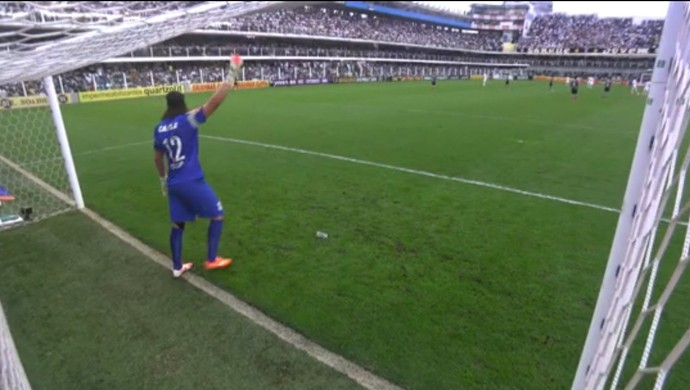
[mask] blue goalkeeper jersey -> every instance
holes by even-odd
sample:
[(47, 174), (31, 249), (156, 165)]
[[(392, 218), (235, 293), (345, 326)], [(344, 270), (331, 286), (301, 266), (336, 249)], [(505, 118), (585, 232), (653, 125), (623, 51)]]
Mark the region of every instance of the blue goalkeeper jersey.
[(164, 119), (157, 125), (154, 131), (154, 149), (166, 153), (168, 164), (168, 175), (167, 184), (172, 185), (204, 178), (203, 172), (199, 159), (199, 149), (198, 126), (206, 122), (206, 118), (203, 108), (170, 119)]

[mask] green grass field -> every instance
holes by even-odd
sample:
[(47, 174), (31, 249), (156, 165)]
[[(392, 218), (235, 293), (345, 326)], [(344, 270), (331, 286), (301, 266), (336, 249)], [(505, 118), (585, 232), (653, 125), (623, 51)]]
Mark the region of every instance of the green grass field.
[[(550, 93), (545, 82), (516, 82), (507, 89), (497, 82), (484, 89), (478, 81), (442, 82), (434, 92), (427, 83), (344, 85), (241, 91), (228, 97), (226, 103), (201, 131), (201, 156), (207, 179), (223, 201), (227, 214), (221, 253), (236, 260), (230, 270), (206, 272), (200, 268), (205, 251), (206, 222), (187, 227), (184, 257), (195, 262), (199, 274), (331, 350), (408, 389), (566, 389), (571, 384), (597, 296), (618, 216), (601, 208), (618, 208), (623, 196), (644, 106), (644, 98), (631, 96), (626, 88), (616, 86), (611, 96), (603, 98), (600, 89), (581, 88), (578, 101), (571, 101), (568, 87), (559, 85)], [(153, 162), (152, 132), (164, 109), (163, 97), (65, 106), (63, 111), (87, 205), (161, 252), (168, 253), (169, 223)], [(690, 289), (687, 283), (681, 286), (666, 309), (653, 362), (686, 330)], [(676, 369), (668, 378), (668, 389), (690, 388), (690, 372)], [(209, 95), (189, 95), (189, 106), (202, 104)], [(565, 198), (602, 207), (568, 204), (546, 196)], [(315, 238), (316, 231), (327, 231), (329, 239)], [(33, 163), (31, 170), (41, 173), (41, 163)], [(687, 355), (676, 368), (690, 365)]]
[(25, 228), (4, 232), (0, 236), (2, 259), (0, 292), (15, 342), (33, 389), (181, 389), (360, 389), (354, 382), (320, 364), (310, 357), (288, 346), (275, 337), (188, 284), (171, 278), (157, 265), (144, 259), (140, 253), (122, 243), (85, 216), (73, 213), (56, 217)]

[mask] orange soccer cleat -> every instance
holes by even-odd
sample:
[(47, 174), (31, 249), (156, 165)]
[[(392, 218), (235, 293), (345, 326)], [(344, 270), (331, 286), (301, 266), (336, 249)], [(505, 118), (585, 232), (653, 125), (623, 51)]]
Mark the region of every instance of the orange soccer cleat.
[(212, 270), (225, 268), (229, 267), (232, 263), (232, 259), (227, 259), (218, 257), (213, 261), (205, 261), (205, 269), (208, 270)]

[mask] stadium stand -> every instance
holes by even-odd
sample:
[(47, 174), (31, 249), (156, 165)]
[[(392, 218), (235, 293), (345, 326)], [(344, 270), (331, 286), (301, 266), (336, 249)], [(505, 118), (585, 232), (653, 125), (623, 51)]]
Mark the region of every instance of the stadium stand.
[(433, 26), (428, 24), (378, 15), (334, 8), (306, 6), (298, 8), (257, 14), (237, 20), (211, 25), (208, 29), (232, 30), (236, 31), (310, 35), (356, 39), (364, 39), (377, 41), (414, 44), (432, 47), (457, 48), (487, 51), (501, 51), (500, 33), (492, 31), (482, 32), (475, 34), (466, 34), (457, 29), (437, 25)]
[[(525, 78), (537, 75), (611, 77), (626, 80), (638, 77), (652, 67), (654, 51), (663, 25), (662, 21), (644, 21), (635, 24), (632, 19), (614, 18), (600, 19), (594, 16), (570, 16), (559, 14), (538, 14), (525, 29), (526, 34), (507, 34), (501, 31), (475, 31), (397, 17), (362, 9), (354, 9), (335, 3), (276, 10), (211, 24), (204, 30), (182, 36), (121, 57), (117, 61), (60, 75), (60, 88), (63, 93), (103, 89), (160, 85), (182, 82), (215, 82), (222, 77), (222, 60), (235, 53), (249, 58), (243, 76), (244, 80), (261, 79), (272, 81), (287, 78), (321, 77), (331, 79), (344, 76), (351, 77), (388, 79), (398, 76), (460, 75), (464, 77), (486, 73), (497, 74), (506, 69)], [(49, 24), (57, 20), (68, 20), (77, 24), (80, 18), (106, 18), (119, 11), (118, 2), (79, 2), (69, 12), (42, 12), (31, 15), (32, 20)], [(456, 20), (468, 24), (476, 15), (454, 13), (405, 2), (371, 2), (379, 5)], [(43, 89), (39, 83), (0, 86), (0, 97), (30, 95)], [(0, 10), (0, 26), (14, 14), (27, 11), (21, 2), (5, 2)], [(516, 53), (499, 53), (505, 41), (518, 42)], [(137, 18), (136, 9), (129, 7), (129, 17)], [(507, 9), (508, 17), (515, 19), (515, 10)], [(491, 6), (491, 12), (500, 12), (500, 7)]]
[(564, 49), (569, 48), (575, 48), (584, 52), (599, 51), (610, 49), (648, 48), (656, 48), (661, 35), (663, 24), (662, 20), (647, 20), (635, 25), (632, 18), (599, 18), (594, 15), (587, 15), (570, 16), (562, 14), (539, 15), (532, 23), (527, 37), (522, 37), (519, 41), (522, 50), (550, 48)]

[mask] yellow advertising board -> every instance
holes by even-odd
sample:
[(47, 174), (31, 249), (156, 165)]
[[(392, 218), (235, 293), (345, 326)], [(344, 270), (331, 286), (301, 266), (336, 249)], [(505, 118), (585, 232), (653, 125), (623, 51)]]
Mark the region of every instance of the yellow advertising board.
[[(33, 96), (0, 98), (0, 108), (5, 110), (10, 109), (24, 108), (48, 106), (49, 105), (47, 96), (39, 95)], [(71, 95), (65, 94), (58, 94), (58, 101), (62, 104), (73, 103)]]
[(154, 96), (163, 96), (170, 92), (175, 91), (184, 92), (184, 86), (180, 85), (162, 85), (164, 86), (134, 88), (126, 89), (116, 89), (97, 91), (82, 92), (78, 93), (79, 101), (83, 103), (86, 102), (92, 102), (125, 99)]
[[(245, 89), (266, 88), (270, 86), (268, 80), (252, 80), (248, 81), (238, 81), (236, 85), (236, 89)], [(201, 92), (210, 92), (215, 91), (223, 84), (220, 82), (215, 82), (211, 83), (207, 83), (191, 84), (190, 88), (192, 93)]]

